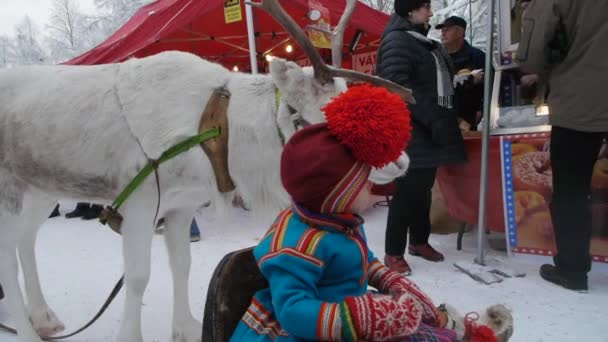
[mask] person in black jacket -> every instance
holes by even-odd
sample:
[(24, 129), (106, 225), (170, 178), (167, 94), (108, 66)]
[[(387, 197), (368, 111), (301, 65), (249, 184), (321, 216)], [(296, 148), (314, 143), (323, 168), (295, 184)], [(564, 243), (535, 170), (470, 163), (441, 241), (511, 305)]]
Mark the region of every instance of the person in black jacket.
[(478, 121), (481, 117), (482, 106), (484, 93), (483, 82), (483, 73), (470, 74), (472, 71), (485, 69), (485, 53), (479, 49), (472, 46), (465, 40), (465, 35), (467, 24), (466, 20), (457, 16), (451, 16), (444, 20), (444, 22), (434, 27), (438, 30), (441, 30), (441, 42), (449, 54), (457, 74), (462, 74), (461, 79), (455, 90), (459, 118), (466, 122), (469, 130), (476, 130)]
[(454, 109), (453, 68), (449, 56), (441, 44), (426, 37), (432, 15), (430, 0), (394, 0), (395, 12), (384, 30), (377, 60), (377, 75), (412, 89), (417, 103), (409, 105), (412, 121), (412, 137), (406, 150), (410, 158), (410, 168), (405, 176), (396, 180), (396, 189), (390, 204), (387, 224), (385, 244), (385, 263), (389, 268), (402, 273), (408, 274), (412, 271), (403, 256), (407, 242), (408, 229), (410, 233), (409, 254), (419, 256), (432, 261), (442, 261), (445, 257), (428, 244), (430, 228), (431, 189), (434, 183), (437, 167), (446, 164), (462, 162), (466, 160), (463, 139), (458, 126), (457, 115)]

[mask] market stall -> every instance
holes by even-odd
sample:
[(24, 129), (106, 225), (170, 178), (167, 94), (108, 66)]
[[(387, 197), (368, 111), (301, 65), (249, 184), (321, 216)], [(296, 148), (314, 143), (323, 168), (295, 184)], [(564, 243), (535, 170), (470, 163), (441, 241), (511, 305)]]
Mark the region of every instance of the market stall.
[[(549, 208), (552, 190), (549, 145), (551, 127), (547, 124), (550, 110), (544, 103), (545, 91), (541, 84), (526, 84), (525, 76), (514, 61), (519, 39), (519, 30), (515, 27), (522, 17), (518, 2), (510, 0), (496, 0), (491, 3), (498, 13), (496, 26), (491, 16), (491, 32), (495, 32), (497, 39), (489, 42), (487, 69), (495, 72), (486, 74), (486, 106), (480, 134), (468, 136), (465, 141), (469, 158), (468, 164), (443, 167), (438, 172), (438, 179), (450, 214), (459, 219), (479, 226), (478, 251), (477, 261), (483, 264), (484, 248), (483, 244), (485, 231), (504, 232), (510, 252), (553, 256), (555, 252), (553, 230)], [(605, 145), (595, 166), (592, 183), (592, 213), (593, 227), (591, 253), (595, 262), (608, 262), (608, 153)]]

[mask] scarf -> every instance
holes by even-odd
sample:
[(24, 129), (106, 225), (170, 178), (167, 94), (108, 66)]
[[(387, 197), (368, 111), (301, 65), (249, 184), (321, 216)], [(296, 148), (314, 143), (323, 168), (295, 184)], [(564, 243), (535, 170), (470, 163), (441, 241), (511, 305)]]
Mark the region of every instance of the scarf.
[(430, 45), (434, 48), (430, 51), (435, 60), (437, 76), (437, 83), (438, 105), (451, 110), (454, 106), (454, 93), (451, 70), (451, 65), (449, 65), (450, 57), (439, 43), (415, 31), (408, 31), (406, 32), (419, 41)]
[(293, 204), (293, 211), (305, 222), (318, 227), (338, 231), (344, 233), (353, 232), (359, 228), (362, 225), (364, 221), (362, 217), (356, 214), (346, 213), (340, 213), (324, 214), (313, 212), (297, 204)]

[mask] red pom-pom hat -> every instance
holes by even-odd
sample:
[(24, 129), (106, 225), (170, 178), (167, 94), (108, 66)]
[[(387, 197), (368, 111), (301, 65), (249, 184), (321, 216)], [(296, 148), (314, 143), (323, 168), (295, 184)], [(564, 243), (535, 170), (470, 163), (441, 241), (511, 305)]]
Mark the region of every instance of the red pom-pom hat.
[(281, 157), (281, 176), (284, 187), (291, 196), (294, 202), (314, 212), (323, 213), (335, 213), (348, 212), (351, 204), (366, 183), (372, 167), (379, 168), (392, 162), (399, 158), (406, 147), (411, 132), (409, 112), (405, 103), (399, 96), (389, 92), (383, 88), (364, 85), (351, 88), (333, 99), (323, 110), (326, 114), (327, 123), (312, 125), (297, 132), (286, 144)]

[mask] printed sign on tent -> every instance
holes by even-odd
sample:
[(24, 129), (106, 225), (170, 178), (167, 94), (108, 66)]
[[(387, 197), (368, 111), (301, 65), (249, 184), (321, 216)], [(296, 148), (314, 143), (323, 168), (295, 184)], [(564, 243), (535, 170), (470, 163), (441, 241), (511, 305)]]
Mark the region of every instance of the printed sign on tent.
[(376, 67), (377, 51), (372, 52), (356, 54), (352, 56), (352, 60), (353, 70), (373, 75), (375, 72)]
[(226, 0), (224, 3), (224, 9), (225, 21), (228, 25), (228, 23), (238, 22), (242, 20), (242, 15), (241, 11), (240, 0)]
[[(330, 24), (330, 11), (319, 2), (315, 0), (309, 0), (308, 3), (310, 13), (315, 13), (317, 16), (309, 16), (313, 25), (320, 28), (328, 31), (331, 29)], [(307, 32), (309, 38), (315, 47), (320, 48), (324, 48), (331, 49), (331, 38), (328, 34), (312, 29), (308, 29)]]
[[(549, 205), (552, 193), (552, 177), (549, 147), (550, 140), (548, 132), (539, 134), (527, 134), (501, 137), (502, 162), (505, 208), (505, 224), (509, 240), (509, 244), (512, 252), (518, 253), (542, 255), (554, 255), (556, 251), (553, 228)], [(603, 151), (598, 158), (594, 168), (591, 188), (592, 194), (591, 206), (592, 214), (592, 230), (591, 248), (592, 261), (608, 263), (608, 155)], [(602, 150), (606, 152), (606, 144)]]

